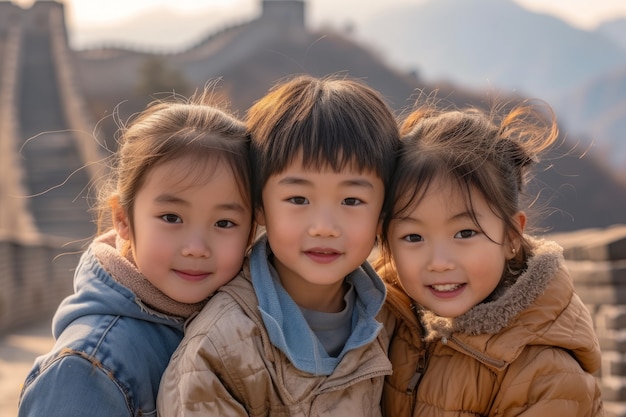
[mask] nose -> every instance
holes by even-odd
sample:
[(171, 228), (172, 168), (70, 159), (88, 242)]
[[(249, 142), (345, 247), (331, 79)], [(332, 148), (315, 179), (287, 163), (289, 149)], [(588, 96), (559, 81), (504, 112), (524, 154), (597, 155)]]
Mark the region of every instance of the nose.
[(439, 243), (439, 244), (436, 243), (431, 245), (430, 256), (427, 266), (429, 271), (434, 272), (442, 272), (454, 269), (455, 266), (453, 258), (453, 254), (449, 247), (443, 244)]
[(205, 257), (207, 258), (211, 256), (211, 252), (208, 237), (201, 233), (197, 232), (189, 235), (185, 240), (182, 246), (182, 250), (181, 251), (183, 256), (194, 257)]
[(310, 236), (325, 237), (338, 237), (340, 234), (340, 228), (337, 216), (331, 208), (321, 207), (313, 211), (311, 215), (309, 227), (309, 232)]

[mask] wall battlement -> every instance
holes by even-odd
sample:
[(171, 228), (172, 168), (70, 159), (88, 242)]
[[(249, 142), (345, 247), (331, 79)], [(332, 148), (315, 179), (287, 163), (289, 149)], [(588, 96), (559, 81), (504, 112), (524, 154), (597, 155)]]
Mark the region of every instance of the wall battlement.
[(548, 236), (563, 246), (567, 266), (571, 273), (577, 292), (592, 314), (603, 357), (601, 370), (597, 376), (601, 383), (603, 399), (605, 404), (607, 417), (626, 417), (626, 225), (616, 225), (605, 229), (589, 229)]

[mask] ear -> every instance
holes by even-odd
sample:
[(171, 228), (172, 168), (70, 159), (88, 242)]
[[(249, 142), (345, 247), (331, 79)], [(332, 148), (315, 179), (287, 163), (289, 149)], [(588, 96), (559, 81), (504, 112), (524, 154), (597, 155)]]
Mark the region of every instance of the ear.
[(382, 235), (383, 229), (383, 218), (382, 215), (378, 222), (377, 226), (376, 235), (378, 236)]
[(261, 208), (257, 208), (255, 211), (255, 217), (256, 223), (260, 226), (266, 226), (266, 221), (264, 211), (262, 207)]
[[(518, 211), (513, 217), (513, 222), (518, 233), (521, 235), (523, 234), (526, 226), (527, 220), (527, 215), (522, 211)], [(509, 238), (510, 252), (510, 258), (508, 255), (507, 258), (511, 259), (515, 257), (515, 254), (519, 252), (520, 248), (520, 243), (516, 233), (511, 233)]]
[(129, 219), (125, 209), (121, 205), (119, 201), (119, 196), (115, 195), (109, 199), (109, 205), (111, 209), (112, 213), (112, 217), (113, 225), (119, 236), (126, 240), (130, 240), (130, 230)]
[(525, 213), (526, 212), (520, 211), (514, 215), (514, 222), (517, 226), (517, 228), (520, 234), (523, 234), (524, 232), (527, 220), (527, 217)]

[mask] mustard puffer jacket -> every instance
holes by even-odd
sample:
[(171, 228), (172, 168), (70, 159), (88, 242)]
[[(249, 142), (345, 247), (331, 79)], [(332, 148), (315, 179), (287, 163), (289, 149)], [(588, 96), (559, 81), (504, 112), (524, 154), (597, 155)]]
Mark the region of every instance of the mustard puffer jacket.
[(431, 312), (416, 308), (398, 285), (388, 281), (387, 307), (399, 318), (389, 354), (393, 367), (393, 374), (386, 377), (382, 402), (383, 414), (392, 417), (412, 416), (445, 417), (462, 416), (587, 417), (604, 415), (599, 385), (593, 374), (600, 369), (601, 353), (589, 312), (576, 293), (570, 276), (564, 266), (561, 247), (554, 242), (531, 239), (534, 249), (527, 268), (513, 284), (499, 290), (497, 298), (476, 306), (466, 313), (454, 319), (440, 318)]

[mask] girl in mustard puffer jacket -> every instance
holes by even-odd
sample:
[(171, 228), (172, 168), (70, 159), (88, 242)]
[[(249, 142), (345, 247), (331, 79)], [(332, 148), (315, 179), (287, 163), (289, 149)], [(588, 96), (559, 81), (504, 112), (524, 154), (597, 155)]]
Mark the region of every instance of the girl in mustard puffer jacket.
[(386, 416), (563, 416), (604, 416), (598, 384), (593, 374), (600, 368), (600, 351), (590, 315), (576, 293), (563, 261), (562, 250), (556, 243), (534, 238), (524, 233), (528, 217), (521, 209), (529, 167), (539, 153), (555, 142), (558, 132), (552, 111), (541, 106), (525, 103), (514, 108), (501, 119), (475, 109), (441, 111), (429, 106), (413, 111), (401, 126), (402, 145), (384, 226), (384, 237), (377, 269), (388, 285), (388, 306), (400, 320), (391, 342), (389, 355), (393, 365), (393, 374), (386, 378), (382, 404)]

